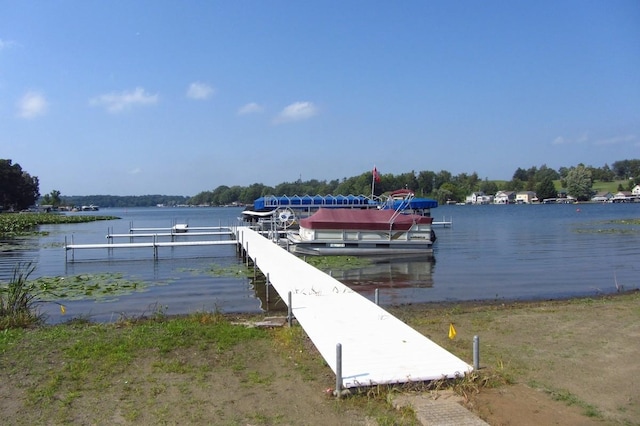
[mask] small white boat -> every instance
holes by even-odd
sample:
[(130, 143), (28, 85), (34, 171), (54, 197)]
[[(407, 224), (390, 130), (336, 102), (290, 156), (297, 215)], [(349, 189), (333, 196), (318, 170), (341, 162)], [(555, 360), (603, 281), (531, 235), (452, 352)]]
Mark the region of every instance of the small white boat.
[(312, 215), (299, 221), (299, 230), (287, 232), (287, 239), (290, 251), (297, 254), (310, 255), (336, 255), (383, 256), (432, 254), (435, 237), (431, 226), (433, 219), (430, 217), (412, 214), (403, 214), (395, 210), (322, 208)]
[(172, 228), (172, 232), (175, 233), (184, 233), (188, 232), (188, 224), (175, 224)]

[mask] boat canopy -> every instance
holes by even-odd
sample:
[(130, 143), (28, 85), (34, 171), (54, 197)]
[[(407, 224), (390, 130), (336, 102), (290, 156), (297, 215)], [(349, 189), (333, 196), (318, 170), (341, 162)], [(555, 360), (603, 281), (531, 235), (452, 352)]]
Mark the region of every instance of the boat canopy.
[(301, 207), (368, 207), (377, 204), (364, 195), (336, 195), (338, 196), (328, 195), (324, 196), (318, 195), (313, 196), (309, 195), (297, 196), (299, 195), (289, 196), (267, 196), (258, 198), (254, 202), (254, 209), (259, 211), (266, 209), (271, 209), (279, 207), (292, 207), (296, 206)]
[(299, 223), (301, 228), (311, 229), (352, 230), (373, 230), (378, 231), (401, 230), (405, 231), (410, 229), (415, 224), (431, 224), (433, 219), (430, 217), (408, 214), (399, 214), (392, 210), (364, 209), (328, 209), (322, 208), (308, 218), (300, 219)]
[(406, 200), (398, 199), (393, 199), (386, 202), (378, 199), (373, 199), (364, 195), (318, 195), (288, 196), (266, 196), (258, 198), (254, 200), (254, 210), (259, 211), (272, 210), (279, 207), (308, 208), (322, 207), (327, 208), (338, 207), (371, 208), (376, 208), (396, 210), (400, 207), (401, 210), (407, 209), (427, 209), (436, 208), (438, 205), (437, 201), (429, 198), (411, 198)]

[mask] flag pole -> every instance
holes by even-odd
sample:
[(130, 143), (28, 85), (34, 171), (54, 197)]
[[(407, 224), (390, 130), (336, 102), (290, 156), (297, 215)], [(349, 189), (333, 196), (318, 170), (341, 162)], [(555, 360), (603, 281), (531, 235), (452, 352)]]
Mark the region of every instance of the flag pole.
[[(371, 192), (371, 196), (372, 202), (374, 198), (374, 194), (375, 176), (375, 172), (372, 172), (372, 177)], [(374, 165), (374, 169), (375, 171), (375, 167)]]

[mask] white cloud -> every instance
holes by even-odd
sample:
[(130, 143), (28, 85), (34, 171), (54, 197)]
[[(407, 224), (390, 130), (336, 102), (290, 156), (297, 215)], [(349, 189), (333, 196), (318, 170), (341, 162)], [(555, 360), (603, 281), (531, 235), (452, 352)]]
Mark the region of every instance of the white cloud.
[(256, 113), (259, 113), (263, 111), (263, 107), (255, 102), (251, 102), (243, 106), (238, 110), (238, 114), (241, 115)]
[(596, 145), (611, 145), (628, 142), (632, 142), (636, 139), (636, 135), (624, 135), (626, 136), (621, 136), (605, 139), (599, 140), (594, 143)]
[(148, 93), (141, 87), (138, 87), (132, 91), (125, 91), (118, 93), (113, 92), (90, 99), (90, 105), (95, 106), (100, 106), (105, 107), (108, 112), (115, 113), (120, 112), (133, 106), (140, 105), (152, 105), (157, 103), (160, 97), (156, 94), (152, 95)]
[(141, 173), (142, 171), (142, 169), (138, 167), (135, 168), (129, 171), (129, 174), (136, 175)]
[(16, 45), (15, 41), (7, 40), (0, 39), (0, 51), (6, 49), (10, 48)]
[(579, 137), (574, 139), (570, 138), (566, 138), (562, 136), (558, 136), (553, 140), (552, 144), (556, 145), (571, 144), (582, 144), (588, 142), (589, 138), (589, 135), (587, 131), (580, 136)]
[(314, 116), (318, 113), (317, 107), (313, 103), (309, 102), (296, 102), (289, 105), (282, 110), (279, 115), (275, 118), (274, 123), (280, 123), (305, 120), (310, 118)]
[(190, 84), (187, 90), (187, 97), (192, 99), (201, 100), (207, 99), (211, 97), (215, 93), (215, 89), (208, 85), (204, 83), (199, 82), (195, 82)]
[(37, 92), (27, 92), (18, 102), (18, 116), (22, 118), (30, 119), (44, 114), (47, 110), (48, 104), (44, 96)]

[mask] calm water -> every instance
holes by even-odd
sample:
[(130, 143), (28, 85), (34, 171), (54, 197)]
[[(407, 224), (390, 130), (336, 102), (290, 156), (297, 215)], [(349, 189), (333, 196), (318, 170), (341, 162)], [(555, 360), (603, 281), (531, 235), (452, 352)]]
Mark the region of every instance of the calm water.
[[(441, 206), (431, 212), (436, 220), (453, 220), (453, 227), (436, 229), (438, 237), (432, 261), (396, 261), (348, 271), (331, 271), (331, 275), (372, 299), (375, 287), (380, 289), (380, 301), (383, 305), (432, 301), (450, 301), (508, 299), (542, 299), (616, 292), (616, 282), (628, 289), (639, 288), (640, 226), (612, 223), (611, 220), (640, 218), (640, 203), (630, 204)], [(206, 271), (223, 268), (228, 271), (241, 266), (233, 246), (160, 248), (158, 261), (154, 261), (151, 249), (116, 249), (110, 254), (105, 250), (77, 250), (73, 262), (65, 260), (64, 240), (77, 243), (102, 243), (108, 232), (127, 233), (130, 227), (169, 227), (176, 223), (188, 223), (191, 227), (228, 225), (235, 222), (241, 210), (237, 208), (146, 208), (142, 209), (103, 209), (99, 214), (119, 216), (120, 220), (74, 225), (44, 226), (49, 236), (15, 241), (11, 250), (2, 252), (0, 259), (0, 281), (9, 281), (15, 262), (33, 260), (38, 264), (34, 276), (75, 276), (80, 274), (121, 273), (125, 278), (147, 282), (145, 291), (107, 301), (66, 301), (67, 315), (62, 318), (56, 305), (41, 306), (52, 324), (79, 315), (89, 316), (96, 321), (113, 321), (124, 315), (133, 316), (152, 313), (160, 305), (169, 314), (216, 309), (226, 312), (259, 312), (266, 309), (263, 286), (254, 287), (248, 278), (221, 277)], [(274, 309), (273, 300), (277, 298), (272, 295), (269, 309)]]

